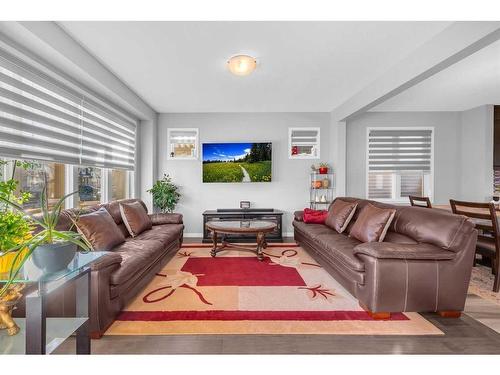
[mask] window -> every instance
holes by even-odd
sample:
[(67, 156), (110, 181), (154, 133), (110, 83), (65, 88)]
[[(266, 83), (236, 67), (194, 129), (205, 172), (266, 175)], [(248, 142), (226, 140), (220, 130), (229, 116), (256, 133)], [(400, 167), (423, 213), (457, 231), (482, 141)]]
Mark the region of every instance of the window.
[(289, 128), (289, 159), (320, 159), (320, 128), (306, 128)]
[[(100, 203), (102, 199), (109, 200), (113, 197), (128, 197), (133, 190), (133, 172), (135, 164), (136, 148), (137, 117), (53, 69), (46, 62), (35, 59), (13, 44), (6, 47), (4, 43), (0, 43), (0, 157), (8, 159), (37, 160), (37, 166), (27, 170), (16, 169), (15, 176), (20, 182), (20, 189), (32, 193), (31, 199), (24, 207), (35, 212), (40, 208), (40, 196), (43, 186), (47, 186), (49, 205), (53, 205), (60, 197), (76, 190), (77, 194), (67, 200), (65, 206), (81, 207)], [(10, 178), (8, 165), (0, 165), (0, 178)], [(119, 171), (113, 174), (111, 170)]]
[[(23, 204), (23, 208), (32, 213), (40, 212), (41, 202), (41, 196), (45, 183), (47, 187), (47, 196), (49, 209), (53, 207), (57, 202), (61, 198), (65, 195), (65, 165), (57, 163), (45, 163), (32, 161), (31, 167), (26, 168), (16, 167), (14, 174), (14, 178), (19, 181), (18, 189), (17, 193), (24, 192), (28, 192), (32, 195), (29, 201)], [(12, 173), (13, 163), (9, 163), (10, 173)]]
[(117, 169), (111, 171), (111, 199), (114, 200), (123, 199), (128, 197), (129, 184), (128, 181), (128, 172), (124, 170), (115, 170)]
[(76, 169), (77, 181), (78, 185), (77, 189), (78, 193), (76, 194), (77, 198), (77, 207), (81, 208), (89, 206), (98, 205), (101, 201), (101, 185), (102, 171), (100, 168), (90, 167), (77, 167)]
[(403, 129), (393, 128), (368, 128), (367, 170), (367, 198), (377, 200), (408, 202), (408, 195), (429, 196), (432, 200), (433, 144), (433, 128), (407, 128)]
[(82, 87), (76, 91), (67, 84), (63, 77), (54, 72), (49, 76), (28, 63), (29, 57), (24, 62), (0, 47), (0, 152), (5, 156), (22, 159), (48, 160), (68, 164), (134, 170), (137, 119)]
[(169, 149), (167, 159), (179, 159), (192, 160), (198, 158), (198, 129), (194, 128), (169, 128), (167, 131), (167, 136), (168, 140), (167, 142)]

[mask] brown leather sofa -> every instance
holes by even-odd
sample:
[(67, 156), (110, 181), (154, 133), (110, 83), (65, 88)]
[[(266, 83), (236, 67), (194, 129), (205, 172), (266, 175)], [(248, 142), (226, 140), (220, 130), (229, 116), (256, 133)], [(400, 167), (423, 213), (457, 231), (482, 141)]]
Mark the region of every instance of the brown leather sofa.
[[(455, 215), (444, 210), (405, 206), (396, 206), (355, 198), (336, 198), (351, 202), (358, 201), (358, 206), (352, 219), (344, 233), (340, 234), (323, 224), (304, 224), (301, 210), (296, 212), (293, 224), (295, 240), (304, 248), (339, 282), (345, 287), (374, 318), (388, 318), (392, 312), (438, 312), (443, 316), (459, 316), (464, 307), (468, 288), (477, 238), (477, 233), (472, 222), (463, 216)], [(383, 242), (363, 243), (349, 236), (349, 232), (362, 209), (368, 202), (378, 207), (397, 209), (394, 218)]]
[[(100, 259), (91, 266), (91, 307), (90, 326), (92, 338), (99, 338), (113, 322), (116, 316), (151, 280), (154, 276), (177, 252), (182, 245), (183, 235), (183, 218), (181, 214), (157, 214), (149, 215), (153, 224), (152, 229), (146, 231), (133, 238), (129, 234), (121, 217), (119, 204), (140, 201), (147, 210), (146, 206), (142, 201), (135, 199), (125, 199), (90, 207), (80, 214), (95, 211), (104, 206), (125, 236), (126, 241), (112, 249), (109, 254)], [(70, 217), (75, 213), (74, 209), (62, 211), (58, 225), (58, 229), (68, 229), (72, 223)], [(68, 307), (62, 314), (71, 314), (72, 307)], [(56, 315), (61, 315), (61, 311), (52, 313)], [(73, 300), (67, 296), (64, 300)]]

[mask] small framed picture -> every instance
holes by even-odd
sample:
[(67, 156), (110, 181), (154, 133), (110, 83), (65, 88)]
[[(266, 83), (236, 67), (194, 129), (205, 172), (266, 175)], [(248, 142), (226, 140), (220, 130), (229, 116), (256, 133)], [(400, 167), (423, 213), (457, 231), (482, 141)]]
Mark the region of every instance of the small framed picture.
[(250, 201), (240, 201), (240, 208), (243, 209), (249, 209), (250, 207)]

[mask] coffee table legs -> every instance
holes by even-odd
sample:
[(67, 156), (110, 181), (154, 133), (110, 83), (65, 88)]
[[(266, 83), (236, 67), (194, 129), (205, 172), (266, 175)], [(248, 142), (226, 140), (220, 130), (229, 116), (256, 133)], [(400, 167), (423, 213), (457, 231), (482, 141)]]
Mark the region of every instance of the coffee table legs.
[(227, 242), (224, 234), (222, 234), (221, 243), (219, 247), (217, 243), (218, 241), (218, 233), (215, 231), (212, 232), (213, 246), (210, 253), (211, 257), (215, 257), (217, 253), (225, 248), (231, 248), (248, 251), (251, 251), (257, 254), (257, 257), (259, 261), (265, 260), (264, 259), (263, 249), (267, 249), (267, 243), (265, 237), (265, 232), (257, 232), (257, 244), (256, 248), (252, 248), (247, 246), (239, 246), (231, 244)]
[(213, 246), (213, 247), (211, 251), (211, 256), (214, 257), (216, 256), (217, 248), (217, 233), (218, 232), (214, 231), (212, 232)]
[(259, 261), (262, 261), (264, 258), (263, 251), (262, 253), (263, 248), (267, 247), (267, 244), (265, 240), (265, 233), (261, 232), (260, 231), (257, 235), (257, 250), (256, 248), (257, 256)]

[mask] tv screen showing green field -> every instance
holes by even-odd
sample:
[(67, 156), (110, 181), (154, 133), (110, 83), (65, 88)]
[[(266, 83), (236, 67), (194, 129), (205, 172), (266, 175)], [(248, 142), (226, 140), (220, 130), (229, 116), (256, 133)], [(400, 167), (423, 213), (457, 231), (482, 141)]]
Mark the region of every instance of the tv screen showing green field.
[(202, 148), (203, 172), (203, 182), (209, 183), (271, 182), (272, 173), (272, 143), (203, 143)]

